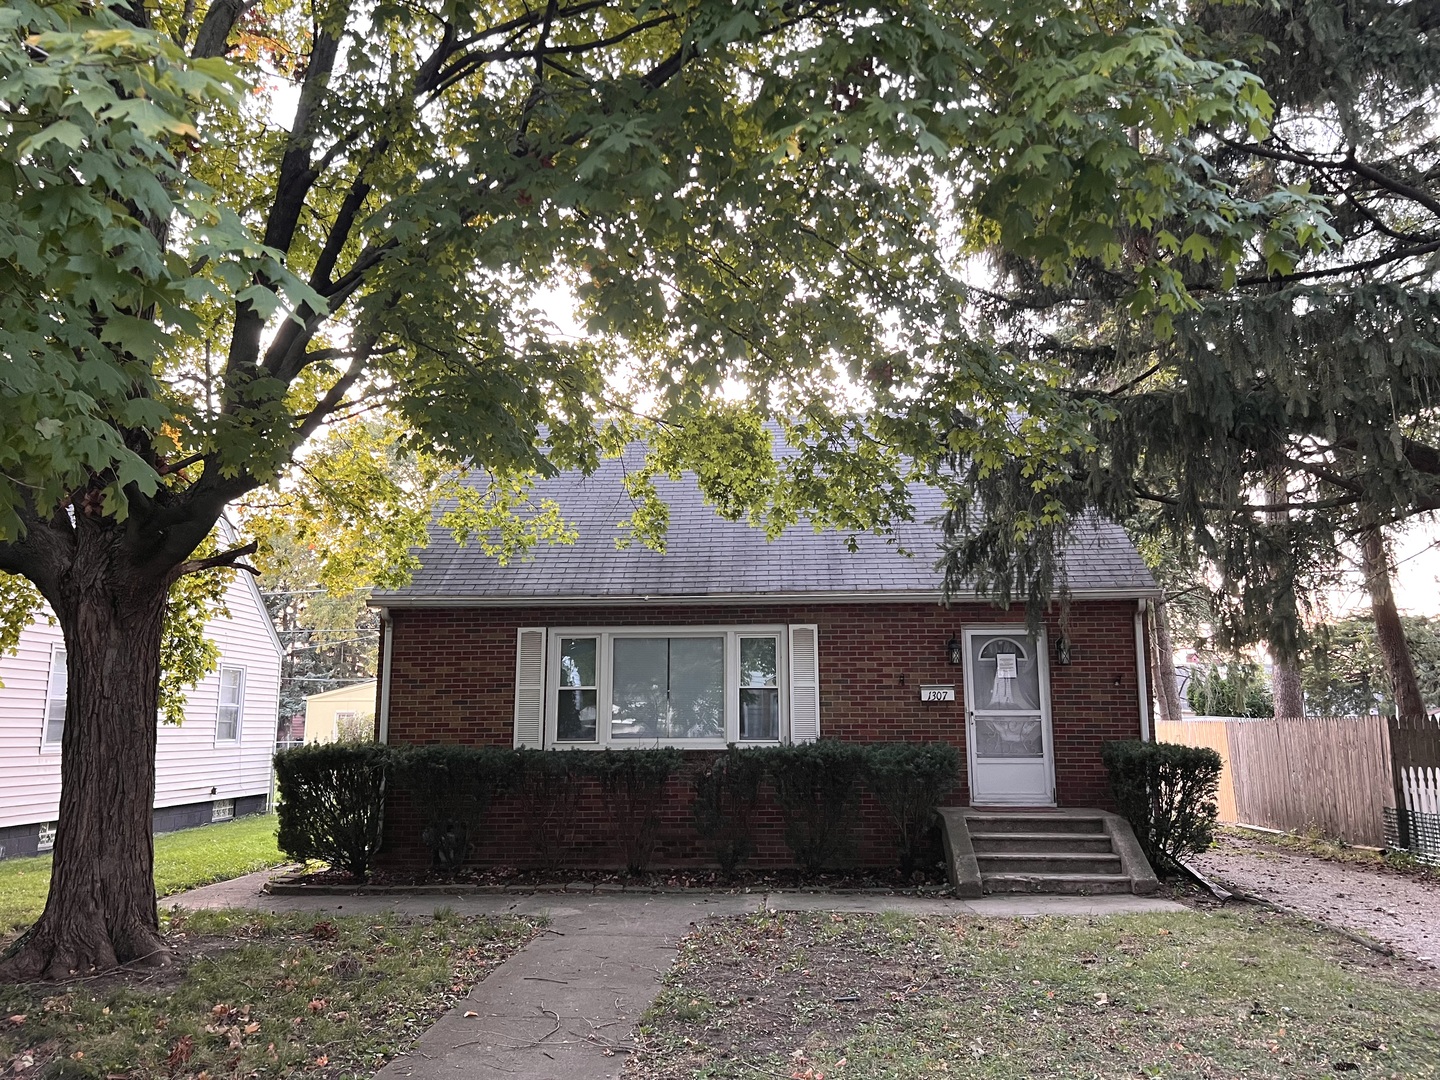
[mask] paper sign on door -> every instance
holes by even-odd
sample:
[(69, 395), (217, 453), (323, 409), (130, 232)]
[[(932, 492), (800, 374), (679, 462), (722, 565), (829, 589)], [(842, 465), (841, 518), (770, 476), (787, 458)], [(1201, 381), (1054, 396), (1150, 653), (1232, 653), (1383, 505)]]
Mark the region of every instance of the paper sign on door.
[(997, 664), (996, 673), (996, 679), (1013, 679), (1017, 677), (1017, 655), (1013, 653), (996, 653), (996, 660)]

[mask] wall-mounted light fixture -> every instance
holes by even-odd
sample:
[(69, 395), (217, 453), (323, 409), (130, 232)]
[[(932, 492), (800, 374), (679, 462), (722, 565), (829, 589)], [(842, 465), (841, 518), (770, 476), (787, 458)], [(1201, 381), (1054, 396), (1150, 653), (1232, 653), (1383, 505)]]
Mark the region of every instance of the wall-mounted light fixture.
[(958, 666), (962, 663), (963, 655), (963, 648), (961, 643), (953, 634), (946, 645), (946, 649), (948, 662), (952, 665)]
[(1057, 666), (1068, 666), (1071, 662), (1071, 644), (1068, 636), (1062, 633), (1057, 636), (1056, 641), (1056, 662)]

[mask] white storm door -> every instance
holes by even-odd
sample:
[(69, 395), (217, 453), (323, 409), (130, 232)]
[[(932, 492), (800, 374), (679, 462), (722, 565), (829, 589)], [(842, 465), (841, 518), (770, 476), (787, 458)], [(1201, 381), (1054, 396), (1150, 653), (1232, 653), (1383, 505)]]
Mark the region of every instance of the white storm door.
[(965, 665), (964, 679), (968, 720), (967, 745), (972, 805), (1055, 806), (1055, 797), (1052, 737), (1045, 635), (1037, 637), (1022, 627), (977, 627), (964, 629)]

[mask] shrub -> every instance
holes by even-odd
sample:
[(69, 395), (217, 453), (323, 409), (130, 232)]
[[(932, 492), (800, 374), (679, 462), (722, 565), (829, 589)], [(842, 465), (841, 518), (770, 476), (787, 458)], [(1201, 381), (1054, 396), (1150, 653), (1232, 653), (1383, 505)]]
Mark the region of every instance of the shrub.
[(681, 752), (673, 748), (606, 750), (598, 754), (590, 754), (589, 770), (598, 776), (602, 788), (609, 798), (607, 811), (614, 824), (627, 869), (632, 874), (642, 874), (648, 867), (657, 838), (664, 789), (669, 779), (679, 768), (683, 760)]
[(1102, 757), (1120, 813), (1130, 822), (1142, 847), (1158, 873), (1173, 872), (1183, 858), (1206, 850), (1212, 842), (1218, 813), (1216, 795), (1223, 764), (1219, 754), (1211, 749), (1164, 743), (1117, 741), (1102, 745)]
[(847, 864), (854, 856), (859, 780), (866, 754), (862, 747), (852, 743), (824, 739), (814, 743), (776, 747), (748, 752), (761, 755), (785, 818), (785, 841), (799, 864), (812, 873), (827, 867)]
[(555, 751), (524, 749), (515, 752), (515, 779), (523, 800), (523, 810), (530, 824), (529, 839), (541, 865), (548, 870), (557, 870), (574, 829), (582, 779), (590, 770), (594, 751), (578, 750)]
[(953, 746), (943, 743), (916, 743), (894, 742), (866, 746), (864, 775), (867, 785), (894, 822), (899, 833), (899, 863), (902, 873), (908, 877), (915, 870), (938, 819), (937, 808), (958, 780), (959, 753)]
[(422, 839), (430, 849), (435, 867), (449, 874), (456, 870), (467, 860), (474, 838), (492, 798), (513, 786), (518, 763), (517, 754), (509, 749), (447, 745), (421, 745), (407, 748), (398, 753), (394, 768), (395, 782), (409, 793), (423, 820)]
[(291, 858), (302, 861), (319, 860), (362, 879), (368, 874), (381, 839), (385, 782), (395, 755), (389, 746), (372, 743), (335, 743), (306, 745), (277, 753), (274, 759), (280, 794), (278, 809), (278, 845)]
[(703, 765), (693, 778), (695, 793), (692, 810), (696, 831), (714, 856), (726, 877), (733, 877), (738, 867), (754, 850), (752, 820), (764, 772), (765, 760), (761, 753), (731, 745), (726, 752)]

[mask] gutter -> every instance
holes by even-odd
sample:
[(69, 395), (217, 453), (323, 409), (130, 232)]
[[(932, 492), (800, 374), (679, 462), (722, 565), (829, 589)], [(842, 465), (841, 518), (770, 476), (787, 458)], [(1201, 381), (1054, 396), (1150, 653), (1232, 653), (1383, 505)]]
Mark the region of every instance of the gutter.
[[(824, 592), (760, 592), (709, 594), (705, 593), (638, 595), (511, 595), (387, 596), (366, 601), (383, 612), (395, 608), (581, 607), (645, 606), (655, 604), (702, 604), (719, 606), (790, 603), (799, 604), (888, 603), (898, 602), (925, 603), (989, 602), (989, 598), (978, 594), (951, 595), (947, 600), (940, 590), (884, 591), (842, 591)], [(1146, 598), (1159, 596), (1159, 588), (1135, 587), (1072, 589), (1071, 598), (1079, 600), (1138, 599), (1142, 605)]]
[(379, 696), (377, 721), (378, 725), (377, 739), (381, 744), (388, 743), (388, 717), (391, 693), (391, 677), (393, 642), (393, 622), (388, 608), (382, 606), (379, 610), (381, 625), (381, 644)]
[(1148, 604), (1146, 598), (1139, 598), (1137, 602), (1137, 608), (1134, 618), (1134, 632), (1138, 699), (1141, 741), (1151, 742), (1150, 705), (1146, 666), (1144, 627), (1144, 622)]

